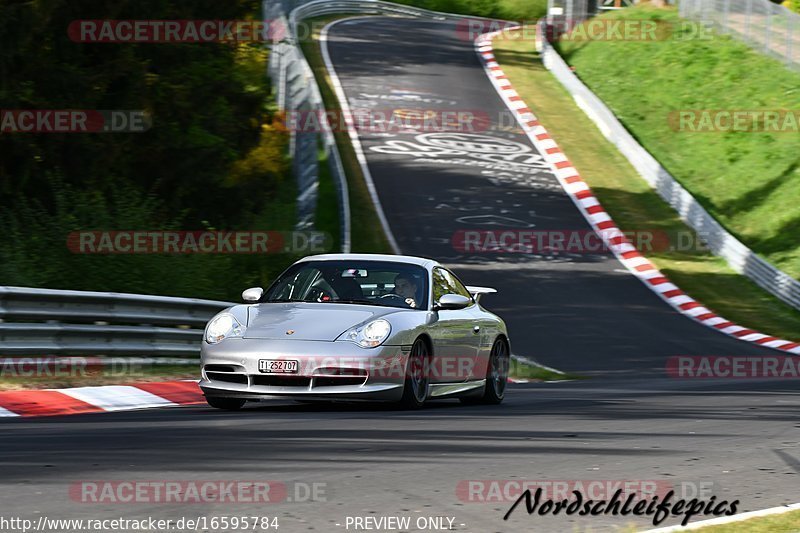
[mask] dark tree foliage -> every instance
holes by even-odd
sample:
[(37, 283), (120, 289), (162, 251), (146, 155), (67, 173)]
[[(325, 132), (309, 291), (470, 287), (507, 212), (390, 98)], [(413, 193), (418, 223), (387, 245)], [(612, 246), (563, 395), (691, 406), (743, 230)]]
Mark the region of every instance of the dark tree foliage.
[[(139, 257), (74, 257), (65, 248), (67, 233), (81, 230), (201, 229), (210, 228), (283, 229), (292, 212), (283, 211), (271, 218), (271, 208), (290, 184), (285, 157), (285, 134), (269, 127), (272, 120), (264, 47), (259, 43), (81, 43), (69, 39), (69, 23), (81, 20), (242, 20), (260, 17), (258, 0), (47, 0), (25, 1), (0, 0), (0, 110), (36, 109), (143, 110), (151, 117), (152, 127), (143, 133), (0, 133), (0, 222), (6, 231), (6, 241), (0, 244), (0, 283), (67, 288), (191, 294), (223, 297), (227, 294), (214, 289), (233, 266), (231, 258)], [(178, 283), (192, 275), (192, 283)]]
[(6, 202), (17, 194), (39, 199), (50, 209), (54, 202), (48, 176), (55, 173), (72, 186), (107, 194), (123, 183), (160, 198), (170, 212), (186, 210), (187, 222), (207, 220), (215, 224), (234, 222), (239, 211), (252, 209), (271, 191), (268, 183), (256, 188), (247, 183), (232, 188), (225, 178), (230, 164), (258, 142), (264, 114), (265, 79), (247, 79), (249, 73), (237, 63), (237, 45), (229, 43), (139, 44), (72, 42), (66, 32), (71, 21), (85, 19), (242, 19), (259, 14), (257, 1), (194, 1), (134, 0), (128, 1), (50, 0), (38, 2), (5, 2), (0, 13), (0, 100), (4, 109), (144, 109), (152, 116), (153, 128), (146, 133), (86, 134), (17, 134), (0, 136), (0, 190)]

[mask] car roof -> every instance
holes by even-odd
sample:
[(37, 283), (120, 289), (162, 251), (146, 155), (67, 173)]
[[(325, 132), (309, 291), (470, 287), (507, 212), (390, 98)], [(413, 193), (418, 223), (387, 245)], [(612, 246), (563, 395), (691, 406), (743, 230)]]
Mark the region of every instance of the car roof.
[(342, 253), (340, 254), (324, 254), (308, 256), (301, 259), (297, 262), (318, 261), (331, 261), (342, 260), (365, 261), (379, 261), (403, 263), (418, 265), (427, 269), (440, 264), (432, 259), (403, 255), (377, 254), (362, 254)]

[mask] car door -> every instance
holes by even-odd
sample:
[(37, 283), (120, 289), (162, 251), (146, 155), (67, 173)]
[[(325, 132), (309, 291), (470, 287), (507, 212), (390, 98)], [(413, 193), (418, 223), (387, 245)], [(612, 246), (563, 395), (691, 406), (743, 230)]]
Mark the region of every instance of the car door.
[[(465, 309), (453, 310), (439, 310), (436, 325), (433, 329), (434, 357), (432, 362), (431, 381), (435, 383), (462, 382), (471, 379), (478, 356), (481, 335), (479, 330), (473, 329), (476, 325), (474, 310), (475, 306), (474, 299), (472, 304)], [(454, 274), (442, 267), (434, 267), (432, 274), (432, 284), (434, 304), (445, 294), (459, 294), (472, 299), (471, 295)]]

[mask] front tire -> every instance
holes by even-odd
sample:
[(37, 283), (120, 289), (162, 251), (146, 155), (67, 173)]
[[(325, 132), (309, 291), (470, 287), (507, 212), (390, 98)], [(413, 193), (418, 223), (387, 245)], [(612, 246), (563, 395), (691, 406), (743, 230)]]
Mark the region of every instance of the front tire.
[(429, 386), (429, 367), (430, 355), (427, 343), (422, 338), (418, 338), (413, 345), (408, 361), (402, 399), (400, 401), (400, 405), (408, 409), (418, 409), (423, 406), (427, 398)]
[(206, 396), (206, 400), (209, 406), (219, 409), (233, 411), (241, 409), (246, 402), (246, 400), (234, 398), (212, 397)]

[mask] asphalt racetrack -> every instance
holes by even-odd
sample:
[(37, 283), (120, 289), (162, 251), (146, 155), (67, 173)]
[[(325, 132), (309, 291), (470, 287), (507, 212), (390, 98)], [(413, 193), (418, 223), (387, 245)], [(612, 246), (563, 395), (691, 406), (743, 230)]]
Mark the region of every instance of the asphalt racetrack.
[[(800, 428), (796, 380), (679, 380), (665, 375), (666, 359), (678, 355), (768, 355), (776, 352), (731, 339), (675, 313), (608, 254), (531, 255), (470, 253), (453, 246), (453, 234), (468, 229), (588, 230), (588, 226), (522, 134), (501, 123), (502, 103), (482, 69), (471, 42), (462, 38), (453, 23), (379, 18), (361, 18), (332, 25), (327, 38), (330, 55), (351, 107), (476, 110), (491, 118), (485, 131), (467, 135), (361, 131), (361, 142), (387, 219), (402, 253), (433, 257), (453, 267), (468, 284), (495, 286), (500, 293), (486, 297), (484, 304), (507, 320), (514, 352), (591, 379), (558, 383), (511, 385), (505, 403), (500, 407), (462, 406), (456, 401), (437, 402), (415, 413), (380, 405), (302, 404), (278, 399), (234, 414), (201, 407), (51, 418), (3, 420), (0, 432), (0, 504), (6, 517), (173, 519), (238, 515), (278, 517), (281, 532), (367, 530), (353, 527), (355, 517), (406, 517), (427, 527), (373, 531), (433, 531), (438, 516), (456, 532), (609, 531), (633, 524), (646, 529), (651, 520), (629, 516), (529, 516), (521, 505), (506, 522), (502, 519), (514, 500), (468, 488), (513, 485), (517, 481), (588, 483), (594, 481), (654, 482), (675, 489), (679, 497), (740, 501), (739, 512), (796, 502), (800, 493)], [(270, 480), (287, 490), (271, 502), (209, 504), (105, 501), (96, 503), (80, 491), (93, 482), (145, 481)]]

